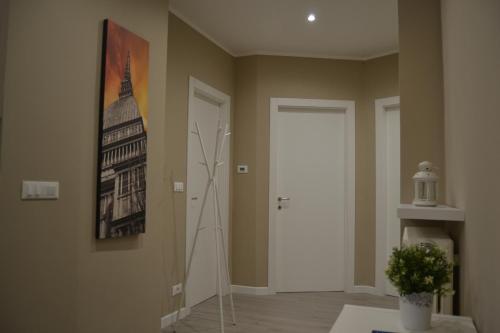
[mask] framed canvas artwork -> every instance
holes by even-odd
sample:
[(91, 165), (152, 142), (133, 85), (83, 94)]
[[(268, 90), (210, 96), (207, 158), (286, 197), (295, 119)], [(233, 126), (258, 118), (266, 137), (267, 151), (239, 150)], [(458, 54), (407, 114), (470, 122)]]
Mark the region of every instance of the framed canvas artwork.
[(149, 45), (147, 41), (110, 20), (104, 20), (101, 78), (97, 181), (96, 238), (101, 239), (122, 237), (145, 232), (147, 144)]

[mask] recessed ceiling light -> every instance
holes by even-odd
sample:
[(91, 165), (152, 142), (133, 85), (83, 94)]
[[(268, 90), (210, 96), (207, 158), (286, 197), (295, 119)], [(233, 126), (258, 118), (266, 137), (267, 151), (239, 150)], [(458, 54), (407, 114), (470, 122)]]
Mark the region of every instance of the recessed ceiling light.
[(314, 22), (316, 20), (316, 16), (312, 13), (308, 15), (307, 20), (310, 22)]

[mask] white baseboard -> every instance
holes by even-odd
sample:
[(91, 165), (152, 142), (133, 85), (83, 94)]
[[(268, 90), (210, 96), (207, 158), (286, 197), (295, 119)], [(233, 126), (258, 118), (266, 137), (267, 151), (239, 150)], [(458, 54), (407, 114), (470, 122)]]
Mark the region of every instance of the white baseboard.
[[(257, 295), (271, 295), (275, 293), (270, 292), (268, 287), (257, 287), (237, 285), (232, 285), (232, 291), (234, 294)], [(375, 295), (379, 295), (381, 294), (376, 287), (363, 285), (356, 285), (351, 287), (347, 292), (352, 293), (365, 293)]]
[[(163, 329), (171, 325), (175, 322), (177, 313), (179, 311), (176, 311), (169, 314), (168, 314), (161, 318), (161, 329)], [(180, 314), (178, 319), (182, 319), (189, 315), (191, 312), (191, 308), (189, 307), (184, 307), (180, 309)]]
[(365, 293), (375, 295), (380, 295), (380, 294), (379, 290), (376, 287), (372, 286), (360, 285), (356, 285), (352, 287), (352, 289), (348, 291), (352, 293)]
[(236, 294), (257, 295), (270, 295), (269, 288), (267, 287), (254, 287), (250, 286), (232, 285), (232, 292)]

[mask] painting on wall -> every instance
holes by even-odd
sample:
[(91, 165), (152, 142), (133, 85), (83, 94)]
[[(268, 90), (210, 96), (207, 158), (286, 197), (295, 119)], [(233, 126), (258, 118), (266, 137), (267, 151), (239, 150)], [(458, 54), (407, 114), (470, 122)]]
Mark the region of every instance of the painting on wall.
[(101, 239), (122, 237), (145, 232), (146, 190), (148, 95), (149, 43), (145, 40), (110, 20), (104, 20), (101, 82), (97, 181), (96, 238)]

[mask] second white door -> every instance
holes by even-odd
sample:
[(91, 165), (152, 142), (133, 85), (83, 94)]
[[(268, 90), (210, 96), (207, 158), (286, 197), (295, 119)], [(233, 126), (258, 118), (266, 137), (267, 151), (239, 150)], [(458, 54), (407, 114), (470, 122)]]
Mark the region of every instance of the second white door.
[[(199, 127), (210, 168), (213, 166), (216, 143), (216, 135), (219, 125), (224, 126), (229, 123), (229, 113), (230, 97), (194, 78), (190, 78), (188, 121), (189, 129), (188, 136), (187, 179), (186, 242), (186, 265), (189, 259), (196, 232), (197, 224), (203, 200), (204, 191), (209, 177), (204, 163), (203, 153), (199, 138), (196, 134), (196, 122)], [(186, 287), (186, 306), (191, 307), (217, 294), (216, 284), (217, 280), (217, 263), (215, 241), (215, 217), (212, 191), (209, 191), (202, 217), (201, 227), (194, 252), (191, 269)], [(224, 241), (227, 247), (229, 199), (229, 170), (227, 161), (229, 157), (229, 141), (227, 141), (221, 158), (226, 162), (218, 170), (219, 201), (221, 210), (221, 224), (225, 234)], [(227, 282), (224, 277), (223, 284)]]
[(276, 191), (280, 199), (276, 198), (276, 207), (278, 211), (276, 217), (276, 291), (281, 292), (306, 291), (337, 291), (344, 290), (345, 261), (345, 235), (346, 179), (345, 175), (346, 161), (346, 113), (341, 111), (307, 108), (297, 108), (291, 109), (279, 108), (276, 126), (277, 133), (276, 152)]
[(399, 97), (382, 98), (375, 101), (376, 117), (376, 222), (377, 226), (376, 239), (377, 247), (376, 264), (376, 285), (380, 292), (388, 295), (397, 296), (397, 291), (386, 277), (384, 272), (387, 267), (390, 256), (394, 247), (399, 248), (401, 236), (401, 222), (397, 215), (397, 210), (400, 203), (400, 118)]

